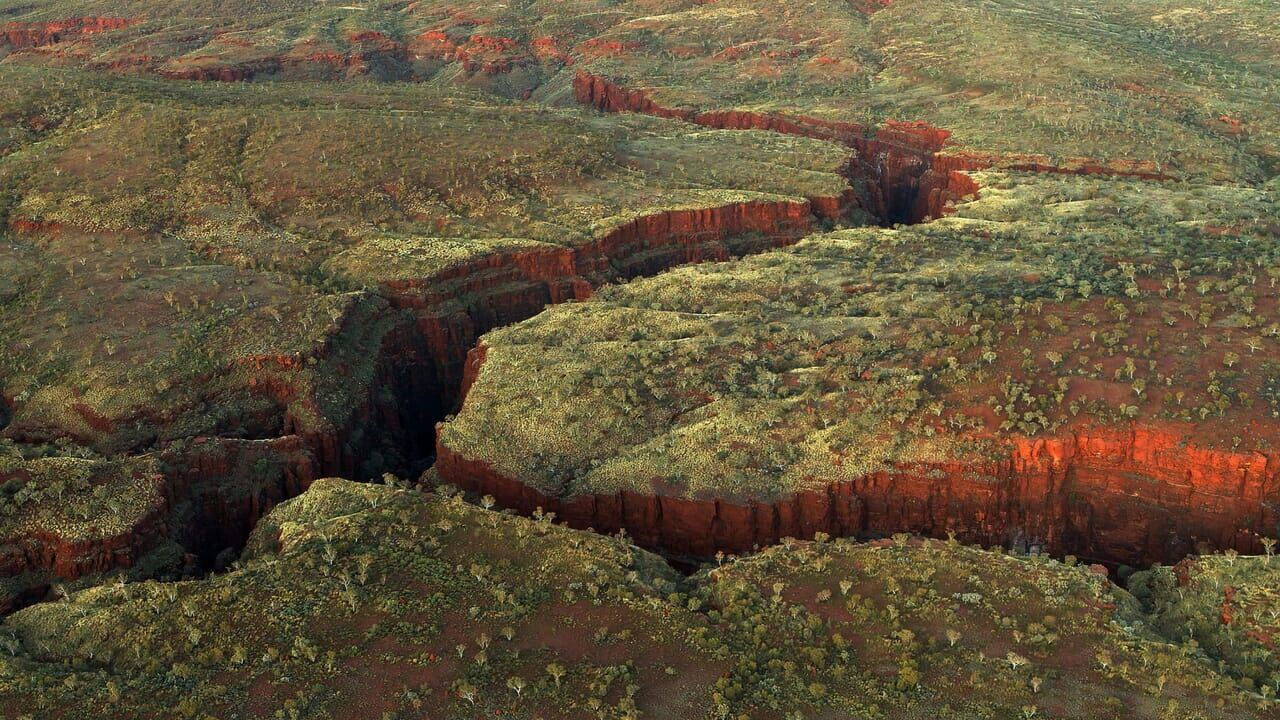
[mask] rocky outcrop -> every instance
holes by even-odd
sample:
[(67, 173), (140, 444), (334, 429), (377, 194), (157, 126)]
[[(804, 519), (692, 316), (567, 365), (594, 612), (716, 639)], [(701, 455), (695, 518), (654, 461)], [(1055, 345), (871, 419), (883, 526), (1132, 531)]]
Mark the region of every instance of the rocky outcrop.
[[(266, 441), (206, 438), (180, 443), (160, 453), (158, 465), (145, 465), (154, 471), (131, 471), (134, 478), (149, 481), (147, 506), (120, 509), (104, 506), (98, 511), (112, 514), (101, 527), (110, 528), (121, 524), (115, 514), (126, 510), (132, 518), (118, 531), (97, 529), (97, 525), (60, 527), (55, 520), (16, 523), (0, 541), (0, 578), (9, 579), (0, 585), (0, 614), (42, 598), (53, 578), (73, 579), (131, 567), (165, 539), (177, 540), (209, 568), (223, 549), (240, 547), (258, 519), (276, 504), (305, 490), (315, 477), (313, 456), (300, 437), (292, 436)], [(0, 472), (0, 485), (14, 478), (5, 475)]]
[(904, 466), (778, 499), (743, 500), (680, 497), (624, 491), (606, 495), (550, 496), (496, 471), (481, 459), (463, 457), (445, 445), (438, 446), (436, 468), (441, 480), (473, 492), (492, 495), (501, 506), (532, 514), (539, 507), (574, 527), (611, 533), (623, 528), (642, 546), (678, 556), (708, 557), (718, 551), (740, 553), (771, 544), (784, 537), (810, 538), (820, 531), (835, 536), (878, 537), (903, 531), (942, 538), (950, 531), (966, 542), (1026, 548), (1037, 547), (1058, 556), (1073, 554), (1089, 562), (1143, 566), (1156, 562), (1172, 563), (1197, 550), (1234, 548), (1243, 552), (1260, 552), (1260, 537), (1275, 537), (1280, 521), (1280, 479), (1275, 458), (1185, 446), (1173, 434), (1135, 426), (1124, 433), (1090, 430), (1054, 439), (1012, 439), (1007, 458), (987, 463), (945, 463)]
[(142, 21), (133, 18), (115, 17), (81, 17), (49, 22), (8, 22), (0, 27), (0, 50), (7, 46), (11, 49), (22, 49), (38, 47), (74, 40), (90, 35), (126, 28)]
[(432, 30), (421, 33), (410, 43), (410, 53), (416, 59), (429, 59), (447, 63), (459, 62), (467, 73), (477, 73), (490, 76), (509, 73), (518, 68), (539, 63), (542, 58), (557, 59), (563, 54), (555, 51), (554, 40), (549, 45), (546, 38), (539, 46), (527, 46), (514, 38), (475, 34), (461, 41), (455, 41), (446, 31)]
[[(122, 523), (121, 518), (111, 517), (104, 527), (63, 518), (56, 512), (20, 507), (16, 514), (10, 514), (0, 535), (0, 615), (44, 598), (54, 578), (75, 578), (131, 566), (167, 534), (168, 507), (163, 492), (164, 478), (150, 465), (141, 461), (131, 468), (118, 468), (104, 462), (90, 482), (95, 484), (112, 482), (109, 475), (119, 471), (143, 483), (145, 503), (120, 509), (110, 508), (104, 500), (100, 512), (127, 512), (132, 519)], [(33, 477), (31, 467), (11, 464), (8, 470), (0, 470), (0, 485), (9, 488), (42, 482), (39, 472)], [(60, 502), (50, 496), (33, 502)]]
[(352, 45), (343, 51), (318, 47), (310, 43), (303, 43), (285, 54), (230, 62), (216, 57), (185, 58), (162, 65), (156, 69), (157, 74), (168, 79), (200, 81), (241, 82), (269, 76), (285, 78), (337, 79), (372, 76), (388, 80), (408, 80), (411, 74), (408, 64), (408, 51), (403, 45), (378, 33), (355, 33), (347, 36)]

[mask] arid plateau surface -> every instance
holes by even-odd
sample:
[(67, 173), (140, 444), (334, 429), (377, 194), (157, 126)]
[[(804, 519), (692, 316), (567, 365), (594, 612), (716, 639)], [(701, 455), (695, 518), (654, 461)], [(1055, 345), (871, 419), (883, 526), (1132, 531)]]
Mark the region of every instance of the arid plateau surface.
[(1280, 718), (1280, 560), (1280, 243), (1280, 7), (1264, 0), (799, 0), (560, 0), (322, 3), (287, 0), (0, 0), (0, 718), (380, 719), (1154, 719)]

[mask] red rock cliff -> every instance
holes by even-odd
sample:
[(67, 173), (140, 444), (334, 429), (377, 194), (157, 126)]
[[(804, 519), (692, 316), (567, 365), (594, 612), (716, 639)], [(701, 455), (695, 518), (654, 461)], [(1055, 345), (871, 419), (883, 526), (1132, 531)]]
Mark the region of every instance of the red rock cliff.
[(81, 17), (49, 22), (9, 22), (0, 27), (0, 47), (7, 45), (15, 49), (23, 49), (53, 44), (103, 32), (125, 28), (138, 23), (138, 19), (118, 17)]
[(707, 557), (717, 552), (740, 553), (777, 542), (782, 537), (811, 538), (819, 531), (835, 536), (873, 537), (905, 532), (941, 537), (952, 531), (966, 542), (1025, 547), (1034, 545), (1058, 556), (1074, 554), (1087, 561), (1144, 566), (1154, 562), (1172, 563), (1204, 547), (1260, 552), (1259, 536), (1275, 536), (1280, 487), (1275, 458), (1182, 446), (1177, 436), (1136, 426), (1127, 432), (1087, 431), (1053, 439), (1013, 439), (1006, 460), (985, 464), (949, 463), (905, 466), (779, 499), (748, 501), (675, 497), (625, 491), (612, 494), (553, 498), (491, 469), (483, 460), (463, 457), (442, 443), (438, 448), (436, 468), (442, 480), (474, 492), (493, 495), (501, 506), (529, 513), (540, 507), (572, 526), (606, 532), (624, 529), (642, 546), (677, 555)]
[(943, 215), (947, 204), (977, 190), (976, 184), (960, 171), (978, 169), (979, 165), (935, 169), (934, 161), (949, 136), (948, 132), (920, 123), (888, 123), (873, 134), (861, 125), (797, 115), (783, 115), (742, 111), (700, 111), (692, 109), (667, 107), (654, 102), (644, 90), (627, 90), (600, 76), (579, 71), (573, 82), (576, 101), (606, 112), (634, 112), (681, 120), (717, 129), (763, 130), (841, 143), (857, 151), (849, 164), (849, 173), (865, 180), (871, 192), (860, 200), (864, 208), (887, 222), (912, 223)]

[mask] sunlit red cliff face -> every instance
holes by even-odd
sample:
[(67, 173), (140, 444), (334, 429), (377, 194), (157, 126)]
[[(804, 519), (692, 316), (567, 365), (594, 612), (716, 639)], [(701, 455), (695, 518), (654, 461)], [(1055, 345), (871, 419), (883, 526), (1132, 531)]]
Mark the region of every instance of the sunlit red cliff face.
[[(999, 460), (901, 465), (847, 482), (832, 482), (822, 489), (769, 499), (688, 498), (652, 493), (625, 491), (605, 495), (549, 496), (492, 468), (481, 459), (466, 457), (440, 442), (435, 466), (441, 480), (472, 492), (492, 495), (499, 505), (530, 514), (540, 508), (573, 526), (611, 533), (624, 528), (641, 546), (677, 556), (708, 557), (717, 552), (744, 553), (788, 537), (807, 539), (820, 532), (835, 536), (876, 537), (905, 532), (944, 538), (951, 532), (965, 542), (1040, 549), (1058, 556), (1073, 554), (1088, 562), (1137, 566), (1173, 562), (1205, 548), (1261, 552), (1260, 537), (1274, 536), (1280, 519), (1280, 476), (1276, 458), (1254, 453), (1235, 453), (1186, 445), (1172, 432), (1135, 426), (1118, 430), (1086, 428), (1051, 438), (1011, 438), (1005, 443), (1006, 455)], [(473, 353), (464, 387), (470, 387), (485, 361), (483, 347)]]

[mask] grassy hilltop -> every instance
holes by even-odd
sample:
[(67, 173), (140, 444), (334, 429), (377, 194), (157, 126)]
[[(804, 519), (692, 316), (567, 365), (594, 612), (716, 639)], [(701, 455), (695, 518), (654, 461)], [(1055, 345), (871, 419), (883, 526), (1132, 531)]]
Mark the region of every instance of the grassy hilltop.
[[(149, 73), (171, 78), (332, 80), (354, 78), (469, 86), (507, 96), (563, 101), (572, 72), (603, 73), (628, 86), (652, 88), (656, 99), (667, 105), (780, 111), (874, 124), (885, 119), (924, 120), (953, 131), (962, 146), (987, 151), (1151, 160), (1180, 173), (1255, 180), (1274, 172), (1280, 157), (1275, 114), (1279, 16), (1272, 2), (1232, 0), (1205, 8), (1161, 0), (1100, 0), (1070, 7), (1050, 0), (814, 0), (782, 4), (745, 0), (704, 3), (693, 0), (484, 3), (462, 2), (323, 4), (289, 2), (181, 3), (125, 2), (76, 3), (7, 1), (0, 9), (28, 38), (26, 48), (13, 43), (7, 64), (79, 65), (120, 73)], [(42, 24), (70, 17), (108, 17), (124, 27), (67, 29), (51, 38)]]
[(101, 717), (460, 718), (797, 717), (856, 716), (874, 718), (1195, 718), (1268, 716), (1234, 681), (1147, 631), (1137, 602), (1094, 571), (1042, 558), (1017, 558), (948, 543), (908, 540), (862, 545), (842, 540), (791, 544), (683, 578), (660, 560), (619, 540), (480, 509), (449, 496), (324, 479), (302, 496), (276, 509), (257, 529), (237, 570), (196, 582), (109, 584), (19, 612), (0, 627), (0, 715), (8, 718), (97, 716)]

